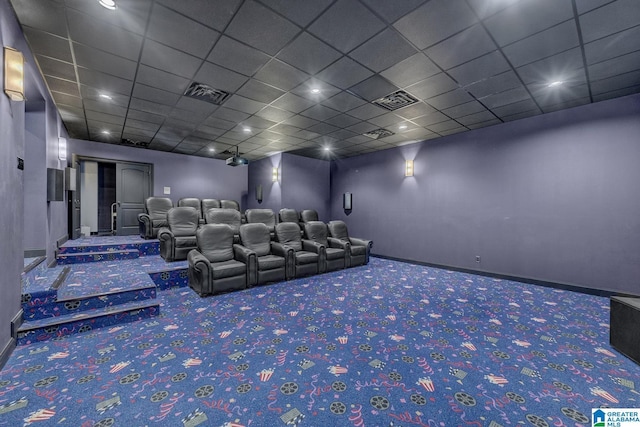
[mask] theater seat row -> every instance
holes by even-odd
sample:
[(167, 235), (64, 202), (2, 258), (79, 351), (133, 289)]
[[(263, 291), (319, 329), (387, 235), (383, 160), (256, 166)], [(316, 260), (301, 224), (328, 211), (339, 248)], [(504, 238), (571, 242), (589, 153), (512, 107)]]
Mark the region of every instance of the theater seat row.
[[(328, 225), (320, 221), (311, 221), (304, 224), (304, 232), (302, 236), (298, 222), (282, 222), (274, 226), (275, 241), (272, 237), (268, 225), (259, 222), (243, 224), (239, 228), (239, 243), (235, 243), (234, 229), (229, 224), (205, 224), (198, 227), (195, 233), (196, 248), (189, 251), (187, 257), (189, 265), (188, 270), (189, 286), (201, 296), (242, 289), (258, 285), (321, 273), (368, 263), (372, 241), (349, 237), (346, 224), (342, 221), (331, 221)], [(194, 215), (190, 221), (196, 220)]]

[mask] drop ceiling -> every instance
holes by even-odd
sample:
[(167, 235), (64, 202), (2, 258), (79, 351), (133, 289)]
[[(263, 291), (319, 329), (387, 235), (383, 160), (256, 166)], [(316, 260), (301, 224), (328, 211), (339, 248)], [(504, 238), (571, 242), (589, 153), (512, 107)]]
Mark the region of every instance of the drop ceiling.
[[(101, 7), (97, 0), (11, 0), (18, 19), (70, 136), (75, 138), (206, 157), (225, 158), (236, 149), (251, 161), (284, 151), (317, 158), (344, 158), (640, 92), (640, 1), (634, 0), (243, 0), (118, 0), (114, 12)], [(184, 95), (193, 82), (228, 94), (220, 106)], [(384, 108), (386, 102), (373, 103), (399, 91), (389, 102), (401, 108)]]

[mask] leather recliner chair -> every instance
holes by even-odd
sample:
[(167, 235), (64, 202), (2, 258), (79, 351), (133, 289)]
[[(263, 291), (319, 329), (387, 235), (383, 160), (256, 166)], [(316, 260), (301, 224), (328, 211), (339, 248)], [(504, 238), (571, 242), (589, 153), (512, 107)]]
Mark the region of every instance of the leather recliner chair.
[(150, 197), (145, 200), (145, 213), (138, 214), (139, 228), (139, 233), (142, 238), (147, 239), (153, 239), (157, 238), (159, 229), (167, 226), (167, 212), (173, 207), (173, 203), (170, 198), (156, 197)]
[(270, 209), (247, 209), (245, 212), (247, 223), (261, 223), (265, 224), (268, 228), (272, 239), (276, 238), (275, 237), (275, 229), (276, 223), (274, 211)]
[(294, 209), (288, 208), (284, 208), (279, 210), (279, 222), (281, 223), (288, 222), (292, 222), (297, 223), (300, 221), (298, 212)]
[(189, 252), (193, 249), (197, 249), (196, 235), (196, 231), (199, 225), (199, 215), (195, 208), (189, 207), (176, 207), (169, 210), (167, 214), (167, 218), (168, 226), (161, 228), (158, 232), (158, 238), (160, 242), (160, 254), (165, 261), (171, 261), (186, 260)]
[(225, 224), (231, 226), (234, 234), (234, 243), (240, 243), (239, 230), (241, 223), (241, 216), (240, 212), (234, 209), (212, 208), (206, 212), (205, 219), (207, 224)]
[(262, 223), (241, 224), (240, 231), (241, 245), (252, 252), (255, 255), (246, 257), (250, 260), (248, 267), (248, 286), (252, 286), (265, 283), (286, 280), (286, 274), (288, 267), (288, 263), (292, 256), (293, 249), (286, 247), (280, 243), (271, 241), (270, 233), (266, 225)]
[(203, 218), (205, 219), (205, 224), (206, 222), (206, 215), (208, 210), (214, 208), (221, 208), (221, 205), (220, 200), (216, 199), (202, 199), (201, 202), (201, 206)]
[(313, 221), (319, 221), (319, 219), (318, 214), (316, 210), (302, 210), (300, 213), (300, 222), (305, 223)]
[(370, 249), (372, 248), (373, 242), (369, 240), (351, 237), (349, 236), (347, 226), (345, 222), (340, 220), (329, 221), (328, 227), (331, 237), (338, 239), (344, 242), (348, 242), (350, 250), (347, 255), (347, 267), (351, 267), (361, 265), (365, 265), (369, 263)]
[(239, 203), (237, 201), (233, 200), (226, 200), (222, 199), (224, 200), (220, 200), (221, 208), (223, 208), (234, 209), (242, 213), (241, 214), (241, 220), (243, 224), (247, 222), (244, 213), (241, 212), (240, 207)]
[(204, 224), (204, 218), (201, 205), (201, 202), (199, 198), (193, 198), (189, 197), (191, 198), (182, 198), (178, 200), (177, 206), (180, 207), (192, 207), (196, 209), (198, 211), (199, 215), (199, 220), (200, 224)]
[(305, 224), (305, 238), (319, 244), (319, 246), (315, 246), (319, 251), (324, 252), (324, 256), (319, 252), (319, 256), (325, 260), (324, 265), (320, 265), (320, 273), (341, 269), (345, 269), (349, 243), (343, 242), (337, 239), (328, 236), (328, 232), (327, 225), (320, 221), (312, 221)]
[(234, 231), (231, 226), (224, 224), (207, 224), (198, 228), (196, 233), (197, 249), (191, 250), (188, 254), (188, 276), (189, 286), (201, 296), (215, 294), (228, 291), (245, 289), (247, 285), (247, 266), (243, 261), (242, 250), (240, 246), (233, 243)]
[(308, 275), (317, 274), (320, 269), (320, 265), (326, 261), (320, 255), (324, 255), (324, 251), (320, 249), (321, 244), (306, 240), (302, 240), (299, 225), (294, 222), (283, 222), (276, 225), (275, 229), (276, 236), (276, 240), (286, 246), (293, 249), (293, 257), (289, 261), (289, 268), (287, 274), (287, 279), (291, 279)]

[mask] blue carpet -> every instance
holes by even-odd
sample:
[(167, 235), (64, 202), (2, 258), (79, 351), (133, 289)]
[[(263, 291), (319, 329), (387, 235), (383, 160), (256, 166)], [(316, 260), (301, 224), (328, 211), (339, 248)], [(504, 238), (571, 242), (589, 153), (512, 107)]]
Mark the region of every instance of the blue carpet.
[(0, 425), (141, 426), (368, 426), (590, 426), (591, 407), (640, 407), (640, 367), (613, 350), (608, 343), (609, 300), (605, 298), (373, 258), (367, 266), (202, 299), (187, 287), (158, 292), (162, 313), (155, 318), (17, 348), (0, 374)]

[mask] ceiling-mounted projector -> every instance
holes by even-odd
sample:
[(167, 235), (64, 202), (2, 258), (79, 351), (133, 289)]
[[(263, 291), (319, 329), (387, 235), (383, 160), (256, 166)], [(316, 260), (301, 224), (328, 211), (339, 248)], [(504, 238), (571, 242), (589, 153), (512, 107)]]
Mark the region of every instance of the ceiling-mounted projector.
[(246, 165), (249, 163), (248, 159), (238, 156), (233, 156), (227, 159), (226, 160), (226, 164), (230, 166), (239, 166)]
[(239, 153), (237, 145), (236, 148), (236, 154), (231, 157), (226, 159), (226, 164), (230, 166), (241, 166), (249, 164), (249, 160), (240, 156)]

